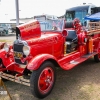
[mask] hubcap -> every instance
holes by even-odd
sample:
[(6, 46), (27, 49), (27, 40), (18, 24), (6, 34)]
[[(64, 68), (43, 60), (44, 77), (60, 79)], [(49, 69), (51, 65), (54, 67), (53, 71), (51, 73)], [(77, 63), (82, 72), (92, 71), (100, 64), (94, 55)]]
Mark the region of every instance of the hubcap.
[(38, 83), (38, 87), (41, 93), (44, 94), (48, 92), (51, 88), (52, 84), (53, 86), (54, 78), (54, 72), (52, 68), (50, 67), (48, 67), (44, 69), (41, 73), (39, 77)]

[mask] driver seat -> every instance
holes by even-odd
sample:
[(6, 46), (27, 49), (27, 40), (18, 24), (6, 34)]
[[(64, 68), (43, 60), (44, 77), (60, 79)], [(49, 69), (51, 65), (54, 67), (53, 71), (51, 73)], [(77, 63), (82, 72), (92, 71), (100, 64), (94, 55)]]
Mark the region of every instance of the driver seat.
[(66, 41), (67, 49), (67, 53), (69, 53), (75, 50), (77, 46), (78, 42), (78, 38), (75, 30), (67, 30), (68, 36), (67, 34)]

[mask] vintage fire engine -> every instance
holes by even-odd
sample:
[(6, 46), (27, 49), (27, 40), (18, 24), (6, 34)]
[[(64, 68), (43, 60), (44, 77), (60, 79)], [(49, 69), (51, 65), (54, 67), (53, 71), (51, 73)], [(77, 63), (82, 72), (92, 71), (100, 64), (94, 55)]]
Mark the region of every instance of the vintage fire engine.
[(14, 45), (10, 46), (6, 43), (4, 45), (3, 49), (0, 50), (0, 76), (4, 79), (10, 80), (19, 83), (26, 85), (31, 87), (32, 93), (35, 96), (39, 98), (43, 98), (47, 96), (52, 90), (55, 83), (56, 77), (56, 73), (55, 71), (56, 67), (60, 67), (65, 70), (69, 70), (81, 63), (94, 56), (94, 60), (99, 63), (100, 59), (100, 34), (99, 23), (96, 28), (96, 23), (90, 23), (90, 26), (88, 30), (87, 30), (80, 25), (80, 21), (77, 19), (75, 19), (71, 22), (65, 22), (64, 20), (60, 20), (56, 19), (58, 20), (48, 20), (40, 21), (34, 20), (34, 21), (23, 24), (16, 27), (16, 39), (13, 44)]

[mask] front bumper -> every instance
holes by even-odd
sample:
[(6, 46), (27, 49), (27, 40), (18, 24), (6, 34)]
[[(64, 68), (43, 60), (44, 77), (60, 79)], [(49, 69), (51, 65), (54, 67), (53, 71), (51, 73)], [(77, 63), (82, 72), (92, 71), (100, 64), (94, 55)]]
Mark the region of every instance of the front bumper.
[(16, 74), (16, 76), (12, 75), (2, 72), (0, 72), (0, 77), (14, 82), (22, 84), (28, 86), (30, 86), (30, 80), (29, 79), (25, 79), (21, 76), (17, 76)]

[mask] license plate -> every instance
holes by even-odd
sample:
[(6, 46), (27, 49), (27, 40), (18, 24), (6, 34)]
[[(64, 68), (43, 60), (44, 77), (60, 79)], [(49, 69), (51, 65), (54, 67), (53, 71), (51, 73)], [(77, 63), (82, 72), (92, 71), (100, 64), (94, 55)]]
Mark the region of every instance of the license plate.
[(14, 57), (17, 58), (18, 58), (18, 59), (23, 57), (23, 53), (19, 52), (14, 52)]

